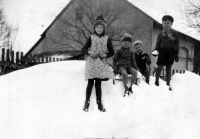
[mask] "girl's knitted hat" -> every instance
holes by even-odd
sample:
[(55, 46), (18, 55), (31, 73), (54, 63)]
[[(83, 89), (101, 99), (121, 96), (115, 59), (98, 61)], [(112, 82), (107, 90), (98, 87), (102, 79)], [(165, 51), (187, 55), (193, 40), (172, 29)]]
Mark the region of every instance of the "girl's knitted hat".
[(121, 42), (126, 41), (132, 42), (132, 36), (128, 33), (126, 33), (122, 36), (121, 41)]
[(138, 40), (134, 42), (133, 45), (135, 49), (135, 45), (140, 44), (143, 48), (144, 46), (142, 42), (143, 41)]
[(93, 24), (94, 28), (98, 25), (99, 25), (99, 24), (104, 26), (105, 28), (106, 24), (104, 18), (103, 19), (102, 15), (99, 15), (95, 20)]

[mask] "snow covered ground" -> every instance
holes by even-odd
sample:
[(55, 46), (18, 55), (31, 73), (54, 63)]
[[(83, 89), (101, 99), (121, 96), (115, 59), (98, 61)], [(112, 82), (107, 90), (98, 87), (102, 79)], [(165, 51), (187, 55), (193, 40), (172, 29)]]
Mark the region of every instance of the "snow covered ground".
[(59, 62), (43, 64), (17, 71), (11, 73), (0, 77), (0, 84), (1, 88), (0, 95), (0, 139), (60, 139), (83, 138), (122, 138), (145, 139), (192, 139), (200, 138), (200, 90), (199, 81), (200, 83), (200, 76), (194, 74), (190, 72), (183, 74), (175, 74), (172, 78), (171, 84), (174, 91), (168, 91), (168, 88), (161, 79), (161, 87), (154, 86), (154, 77), (151, 77), (150, 86), (143, 81), (137, 86), (133, 86), (133, 92), (135, 93), (128, 97), (123, 98), (123, 89), (122, 82), (116, 82), (115, 86), (111, 80), (102, 83), (103, 103), (108, 112), (103, 113), (98, 110), (95, 100), (95, 90), (93, 89), (90, 108), (88, 113), (82, 110), (84, 103), (87, 81), (84, 80), (84, 71), (85, 61), (63, 61)]

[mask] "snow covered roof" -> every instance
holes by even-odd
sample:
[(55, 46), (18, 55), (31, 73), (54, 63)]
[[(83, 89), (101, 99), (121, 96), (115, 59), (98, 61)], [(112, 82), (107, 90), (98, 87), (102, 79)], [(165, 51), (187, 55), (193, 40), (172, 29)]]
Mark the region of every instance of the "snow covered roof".
[(148, 0), (140, 0), (140, 1), (136, 0), (129, 0), (127, 1), (136, 7), (147, 15), (151, 18), (156, 22), (160, 24), (162, 24), (162, 20), (161, 20), (163, 16), (168, 14), (169, 15), (173, 16), (175, 20), (174, 21), (172, 28), (179, 32), (192, 38), (196, 40), (200, 40), (199, 34), (192, 29), (187, 26), (186, 23), (186, 22), (182, 17), (179, 5), (182, 1), (180, 0), (176, 0), (173, 4), (172, 1), (167, 4), (165, 0), (160, 0), (158, 4), (158, 5), (162, 11), (161, 13), (161, 10), (157, 10), (155, 7), (157, 6), (153, 4), (150, 6), (144, 2), (141, 1), (147, 1)]

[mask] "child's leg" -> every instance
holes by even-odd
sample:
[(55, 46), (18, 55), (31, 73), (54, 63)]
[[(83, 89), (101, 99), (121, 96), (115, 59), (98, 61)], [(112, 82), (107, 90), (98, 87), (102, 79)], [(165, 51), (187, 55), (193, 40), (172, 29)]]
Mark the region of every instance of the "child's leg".
[(158, 65), (156, 72), (156, 82), (159, 82), (159, 80), (163, 67), (163, 65)]
[(101, 83), (102, 82), (101, 79), (96, 79), (95, 83), (96, 95), (97, 102), (98, 108), (100, 111), (105, 112), (106, 110), (105, 109), (102, 105), (101, 98), (102, 96)]
[(170, 83), (171, 77), (171, 72), (172, 64), (168, 64), (170, 65), (166, 65), (166, 77), (167, 85), (171, 84)]
[(94, 84), (94, 80), (92, 79), (88, 79), (88, 84), (86, 90), (86, 95), (85, 106), (84, 104), (83, 110), (88, 112), (89, 104), (91, 102), (89, 102), (92, 90)]
[(94, 80), (92, 79), (88, 79), (88, 84), (86, 90), (86, 101), (84, 102), (88, 102), (90, 98), (92, 90), (94, 84)]
[(101, 94), (102, 96), (101, 87), (101, 82), (103, 81), (96, 79), (95, 84), (96, 93), (96, 97), (97, 103), (101, 102)]
[(128, 75), (126, 70), (125, 69), (121, 71), (122, 79), (123, 77), (123, 82), (125, 90), (129, 89), (128, 88), (127, 84), (128, 82), (128, 78), (127, 77)]
[(148, 83), (149, 84), (150, 72), (149, 68), (146, 68), (145, 73), (146, 83)]
[(129, 69), (132, 76), (131, 81), (131, 85), (136, 84), (137, 75), (137, 71), (133, 68), (131, 68)]

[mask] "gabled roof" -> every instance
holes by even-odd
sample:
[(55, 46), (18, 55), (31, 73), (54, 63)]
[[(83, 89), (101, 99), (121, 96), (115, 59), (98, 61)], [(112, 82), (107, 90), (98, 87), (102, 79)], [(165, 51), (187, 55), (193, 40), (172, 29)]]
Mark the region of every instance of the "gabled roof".
[(45, 31), (40, 35), (41, 37), (31, 48), (25, 55), (26, 58), (32, 51), (32, 50), (36, 49), (34, 48), (37, 47), (38, 44), (45, 38), (46, 34), (46, 33), (52, 26), (56, 21), (56, 20), (60, 18), (61, 16), (68, 8), (75, 0), (71, 0), (63, 9), (56, 17), (51, 24), (47, 27)]
[[(160, 13), (154, 9), (141, 3), (137, 2), (138, 0), (133, 3), (132, 3), (127, 0), (128, 3), (136, 8), (146, 15), (156, 23), (160, 25), (163, 23), (161, 21), (163, 14)], [(56, 21), (56, 20), (60, 18), (60, 17), (67, 9), (75, 0), (71, 0), (65, 7), (56, 17), (53, 21), (41, 35), (41, 37), (33, 46), (25, 55), (25, 57), (27, 57), (38, 44), (45, 38), (46, 34), (46, 33)], [(199, 41), (198, 39), (191, 36), (187, 35), (189, 33), (185, 33), (184, 30), (185, 29), (176, 28), (176, 25), (175, 28), (173, 24), (173, 29), (184, 35), (189, 37), (195, 40)], [(177, 22), (173, 23), (176, 24), (176, 23)]]

